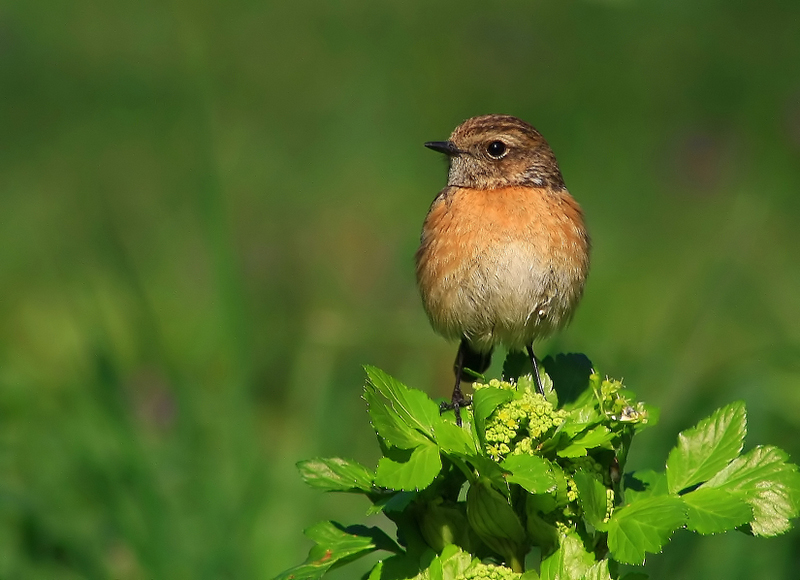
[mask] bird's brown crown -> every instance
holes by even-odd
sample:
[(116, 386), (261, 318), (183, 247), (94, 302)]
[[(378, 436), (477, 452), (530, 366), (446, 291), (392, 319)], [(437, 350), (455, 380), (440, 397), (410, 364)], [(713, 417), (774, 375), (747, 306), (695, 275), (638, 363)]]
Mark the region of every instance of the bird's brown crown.
[(452, 145), (449, 150), (437, 149), (448, 154), (450, 161), (448, 185), (480, 189), (492, 189), (513, 186), (564, 188), (564, 182), (554, 154), (546, 141), (534, 127), (516, 117), (504, 115), (485, 115), (468, 119), (456, 128), (451, 135), (448, 143)]

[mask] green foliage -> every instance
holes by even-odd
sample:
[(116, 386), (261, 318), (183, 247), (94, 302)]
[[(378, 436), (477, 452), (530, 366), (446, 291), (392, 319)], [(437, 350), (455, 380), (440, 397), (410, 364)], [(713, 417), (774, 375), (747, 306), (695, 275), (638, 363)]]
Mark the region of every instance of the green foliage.
[(347, 562), (364, 554), (377, 550), (385, 550), (399, 552), (400, 548), (383, 532), (377, 528), (368, 528), (361, 526), (352, 526), (348, 528), (343, 528), (331, 522), (321, 522), (305, 531), (305, 535), (316, 543), (309, 553), (307, 561), (302, 565), (277, 577), (276, 580), (292, 580), (318, 578), (330, 569)]
[[(329, 570), (376, 550), (390, 553), (369, 573), (369, 580), (587, 579), (606, 580), (621, 578), (621, 565), (643, 565), (647, 554), (660, 553), (675, 531), (684, 528), (706, 535), (738, 529), (754, 535), (771, 536), (785, 532), (800, 509), (800, 473), (780, 449), (759, 446), (742, 455), (747, 424), (744, 403), (729, 404), (680, 434), (662, 472), (646, 471), (624, 475), (625, 461), (635, 432), (653, 424), (654, 414), (618, 381), (583, 373), (583, 389), (573, 389), (581, 364), (579, 356), (546, 359), (543, 367), (557, 369), (556, 376), (570, 376), (564, 369), (573, 365), (571, 401), (558, 405), (558, 388), (545, 373), (546, 396), (537, 393), (530, 375), (475, 385), (474, 405), (463, 411), (463, 428), (456, 426), (451, 414), (440, 415), (437, 404), (420, 391), (410, 389), (376, 368), (368, 367), (365, 394), (369, 415), (384, 454), (374, 473), (366, 467), (340, 458), (307, 460), (297, 464), (307, 484), (322, 490), (364, 494), (373, 504), (372, 511), (381, 511), (397, 526), (397, 543), (376, 528), (344, 527), (331, 522), (321, 523), (305, 532), (315, 543), (306, 562), (285, 572), (277, 579), (320, 578)], [(541, 559), (526, 571), (534, 547)]]

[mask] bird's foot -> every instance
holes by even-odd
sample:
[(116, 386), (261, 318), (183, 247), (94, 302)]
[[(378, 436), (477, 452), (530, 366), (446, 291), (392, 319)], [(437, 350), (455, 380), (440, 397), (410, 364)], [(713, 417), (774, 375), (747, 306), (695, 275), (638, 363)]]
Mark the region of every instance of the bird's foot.
[(456, 415), (456, 425), (461, 426), (461, 409), (468, 407), (472, 404), (472, 399), (463, 395), (460, 390), (453, 393), (453, 397), (451, 398), (449, 403), (443, 403), (439, 405), (439, 413), (440, 415), (446, 411), (453, 411)]
[(460, 413), (460, 409), (469, 406), (473, 403), (470, 398), (463, 395), (459, 389), (453, 393), (450, 403), (445, 402), (441, 403), (439, 409), (441, 414), (447, 411), (454, 410), (456, 423), (459, 427), (462, 426), (462, 422)]

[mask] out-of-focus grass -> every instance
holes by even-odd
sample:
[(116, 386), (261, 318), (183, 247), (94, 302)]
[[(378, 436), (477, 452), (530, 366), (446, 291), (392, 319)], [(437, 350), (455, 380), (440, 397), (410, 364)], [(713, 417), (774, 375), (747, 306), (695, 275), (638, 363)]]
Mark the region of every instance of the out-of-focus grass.
[[(748, 402), (751, 440), (778, 444), (800, 461), (800, 245), (796, 228), (800, 214), (800, 5), (786, 0), (769, 3), (543, 2), (507, 4), (369, 3), (12, 2), (0, 8), (0, 576), (10, 578), (267, 578), (305, 557), (301, 529), (323, 517), (358, 522), (366, 506), (345, 497), (319, 496), (303, 488), (292, 464), (311, 455), (345, 455), (371, 464), (377, 455), (360, 396), (361, 363), (376, 364), (408, 383), (442, 396), (449, 389), (454, 349), (430, 331), (414, 289), (412, 259), (423, 214), (444, 179), (444, 166), (421, 142), (445, 137), (464, 117), (489, 112), (513, 113), (537, 125), (554, 147), (569, 186), (586, 211), (594, 241), (593, 268), (583, 304), (572, 326), (538, 352), (582, 351), (663, 411), (661, 428), (646, 433), (631, 459), (635, 468), (663, 461), (676, 433), (724, 402), (741, 397)], [(797, 578), (800, 574), (797, 533), (770, 542), (738, 536), (699, 539), (686, 532), (648, 567), (653, 578)]]

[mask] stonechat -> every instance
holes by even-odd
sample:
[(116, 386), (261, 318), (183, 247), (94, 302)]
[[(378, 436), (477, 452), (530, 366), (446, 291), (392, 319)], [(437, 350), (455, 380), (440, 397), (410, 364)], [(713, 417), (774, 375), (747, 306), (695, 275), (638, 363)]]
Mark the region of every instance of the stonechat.
[(459, 409), (471, 403), (461, 392), (461, 382), (473, 382), (474, 373), (481, 374), (489, 367), (493, 348), (500, 343), (511, 350), (527, 350), (538, 392), (544, 394), (533, 344), (568, 324), (582, 295), (589, 267), (590, 242), (581, 208), (568, 191), (551, 148), (536, 128), (513, 116), (487, 115), (470, 118), (456, 128), (447, 141), (431, 141), (424, 145), (449, 157), (448, 183), (435, 198), (424, 221), (420, 246), (416, 254), (416, 275), (425, 310), (435, 331), (447, 338), (461, 340), (454, 365), (455, 383), (450, 404), (444, 404), (442, 409), (454, 409), (457, 423), (461, 424)]

